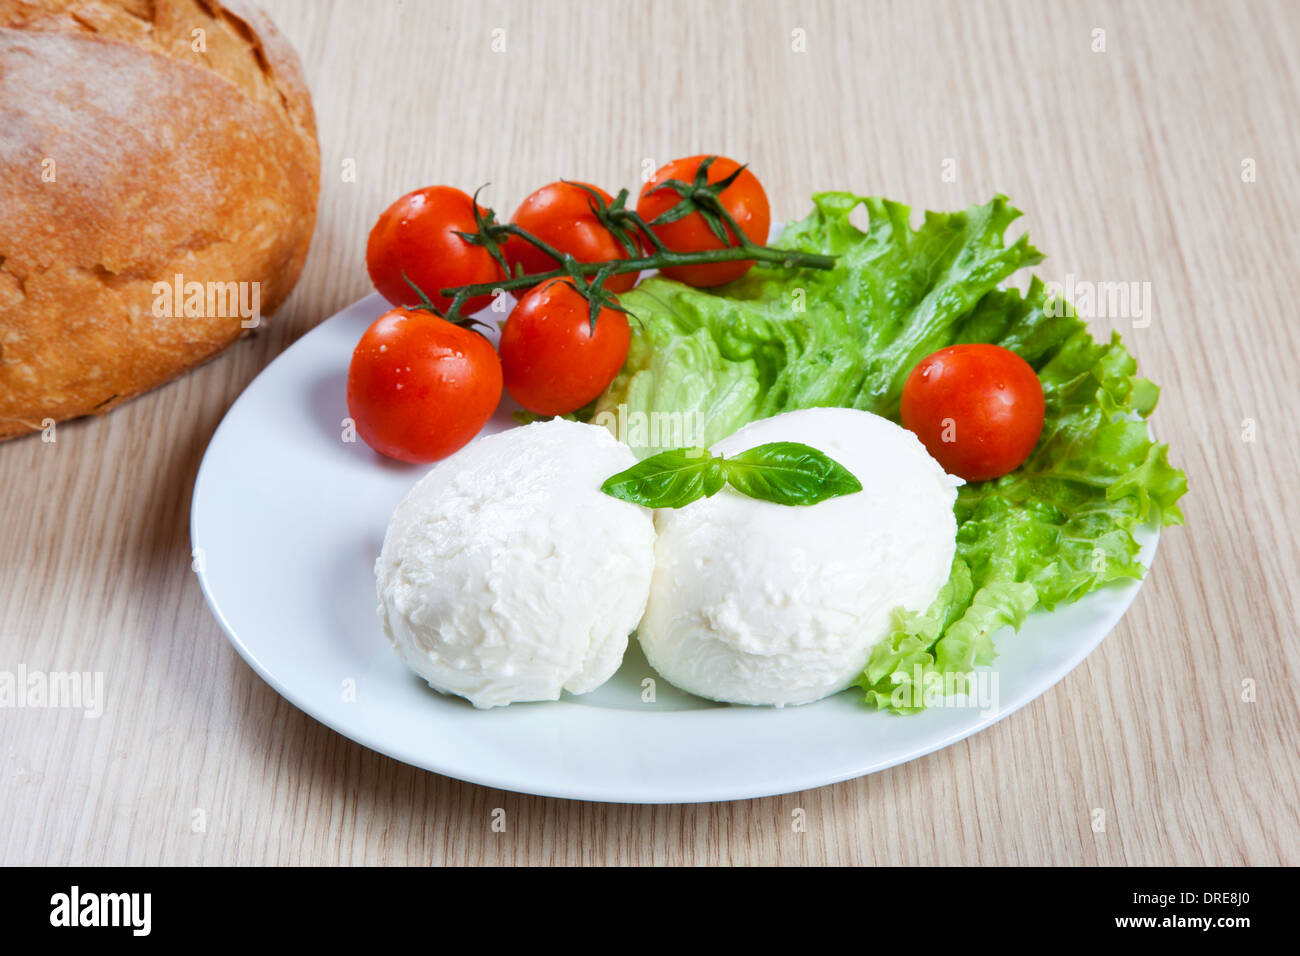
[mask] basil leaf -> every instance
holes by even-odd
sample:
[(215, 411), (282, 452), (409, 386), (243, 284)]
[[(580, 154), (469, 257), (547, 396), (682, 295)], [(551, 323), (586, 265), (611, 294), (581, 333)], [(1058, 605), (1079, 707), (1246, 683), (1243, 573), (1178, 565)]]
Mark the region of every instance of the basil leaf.
[(729, 459), (714, 457), (704, 448), (685, 448), (661, 452), (606, 480), (600, 488), (603, 492), (619, 499), (652, 508), (680, 508), (696, 500), (714, 495), (726, 484), (749, 497), (785, 505), (811, 505), (830, 498), (861, 491), (862, 485), (851, 472), (825, 454), (809, 446), (794, 442), (775, 442), (758, 446)]
[(774, 442), (755, 447), (725, 460), (728, 484), (749, 497), (787, 505), (811, 505), (833, 497), (854, 493), (863, 490), (860, 481), (843, 466), (818, 450), (798, 442)]
[(601, 491), (614, 497), (650, 508), (679, 508), (693, 501), (716, 494), (726, 482), (726, 473), (721, 459), (716, 459), (704, 448), (685, 448), (662, 452), (646, 459), (634, 466), (607, 479), (601, 486)]

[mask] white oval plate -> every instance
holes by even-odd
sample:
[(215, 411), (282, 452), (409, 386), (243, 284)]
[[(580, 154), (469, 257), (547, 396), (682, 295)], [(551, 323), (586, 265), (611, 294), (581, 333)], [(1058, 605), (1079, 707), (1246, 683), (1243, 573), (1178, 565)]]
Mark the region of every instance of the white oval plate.
[[(373, 294), (318, 326), (278, 357), (242, 394), (220, 425), (205, 454), (192, 496), (191, 535), (204, 596), (236, 649), (257, 673), (294, 705), (346, 737), (403, 762), (482, 785), (548, 796), (633, 803), (696, 802), (754, 798), (818, 787), (890, 767), (952, 744), (1018, 709), (1050, 688), (1083, 659), (1116, 624), (1139, 590), (1138, 581), (1110, 586), (1050, 614), (1033, 613), (1018, 636), (1005, 630), (997, 640), (999, 658), (977, 685), (989, 696), (971, 706), (937, 706), (906, 718), (868, 709), (852, 690), (811, 705), (782, 709), (722, 706), (679, 692), (653, 673), (633, 640), (622, 668), (610, 682), (590, 695), (478, 711), (462, 700), (437, 694), (401, 665), (377, 625), (373, 568), (391, 512), (428, 466), (407, 466), (379, 457), (362, 442), (344, 442), (345, 380), (351, 352), (365, 329), (388, 306)], [(514, 426), (504, 404), (483, 433)], [(1142, 560), (1149, 568), (1159, 536), (1145, 535)], [(642, 684), (653, 679), (653, 702)]]

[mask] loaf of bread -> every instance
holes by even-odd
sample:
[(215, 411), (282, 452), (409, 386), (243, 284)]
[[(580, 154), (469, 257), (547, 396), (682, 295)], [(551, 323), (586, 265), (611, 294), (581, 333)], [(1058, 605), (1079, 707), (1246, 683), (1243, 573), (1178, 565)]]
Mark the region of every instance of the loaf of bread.
[(43, 427), (43, 422), (102, 412), (173, 378), (218, 353), (263, 320), (288, 296), (303, 267), (315, 220), (320, 164), (313, 109), (296, 54), (261, 11), (235, 0), (0, 0), (0, 440)]

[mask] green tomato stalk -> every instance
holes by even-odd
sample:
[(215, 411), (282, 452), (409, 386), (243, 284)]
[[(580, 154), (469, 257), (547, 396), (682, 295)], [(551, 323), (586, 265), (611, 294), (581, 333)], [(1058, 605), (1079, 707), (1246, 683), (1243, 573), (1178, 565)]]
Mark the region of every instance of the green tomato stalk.
[[(478, 231), (457, 233), (466, 242), (487, 248), (509, 278), (500, 281), (440, 289), (439, 294), (452, 300), (444, 318), (458, 322), (464, 302), (476, 296), (528, 288), (546, 280), (569, 278), (591, 305), (591, 328), (603, 307), (625, 312), (614, 295), (603, 288), (605, 282), (614, 275), (671, 267), (751, 260), (786, 269), (806, 268), (828, 270), (835, 266), (836, 256), (774, 248), (753, 242), (741, 229), (718, 196), (745, 167), (716, 183), (707, 183), (707, 171), (716, 156), (701, 163), (692, 183), (671, 179), (655, 188), (677, 192), (681, 201), (648, 224), (636, 211), (625, 207), (630, 191), (622, 189), (613, 203), (606, 203), (601, 196), (580, 183), (573, 183), (589, 193), (592, 212), (628, 252), (628, 257), (582, 263), (514, 223), (497, 223), (492, 210), (480, 211), (476, 190), (474, 208)], [(715, 236), (729, 245), (721, 249), (682, 253), (668, 248), (651, 227), (672, 222), (694, 213), (700, 213)], [(539, 273), (519, 273), (512, 276), (501, 246), (508, 236), (521, 238), (560, 263), (559, 268)], [(653, 251), (638, 255), (645, 244)]]

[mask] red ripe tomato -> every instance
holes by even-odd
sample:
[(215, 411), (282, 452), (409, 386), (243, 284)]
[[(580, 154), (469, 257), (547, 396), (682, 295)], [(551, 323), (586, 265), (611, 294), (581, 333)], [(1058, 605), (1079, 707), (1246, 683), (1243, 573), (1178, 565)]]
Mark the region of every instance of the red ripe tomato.
[[(418, 286), (435, 306), (444, 311), (450, 306), (451, 299), (441, 295), (439, 290), (456, 286), (502, 281), (504, 271), (486, 248), (468, 243), (456, 232), (477, 232), (473, 200), (464, 192), (448, 186), (433, 186), (411, 192), (397, 200), (382, 213), (369, 235), (366, 253), (367, 267), (375, 288), (394, 306), (420, 305), (420, 298), (407, 280)], [(490, 303), (491, 295), (468, 299), (462, 312), (470, 315)]]
[(490, 343), (479, 334), (446, 321), (428, 312), (398, 308), (381, 315), (365, 332), (352, 355), (347, 384), (347, 403), (358, 433), (376, 452), (411, 463), (428, 463), (444, 457), (464, 446), (477, 434), (496, 409), (502, 393), (502, 365)]
[(556, 279), (537, 286), (520, 300), (502, 328), (500, 351), (506, 391), (524, 408), (542, 416), (564, 415), (577, 410), (594, 400), (611, 382), (625, 361), (630, 341), (630, 328), (624, 314), (607, 307), (600, 310), (592, 333), (588, 301), (569, 279)]
[[(734, 182), (718, 195), (721, 203), (751, 241), (762, 245), (767, 241), (770, 225), (770, 210), (767, 197), (759, 181), (750, 170), (744, 169)], [(637, 213), (648, 223), (678, 204), (682, 197), (672, 189), (654, 190), (669, 178), (692, 184), (699, 166), (708, 156), (696, 156), (676, 160), (661, 168), (643, 188), (637, 203)], [(736, 244), (732, 236), (725, 244), (713, 233), (700, 213), (694, 212), (673, 222), (652, 226), (654, 232), (671, 251), (692, 252), (720, 249)], [(697, 287), (710, 287), (734, 280), (745, 274), (753, 264), (752, 260), (689, 266), (667, 267), (660, 271), (666, 276)], [(740, 167), (736, 161), (718, 156), (708, 169), (707, 180), (710, 184), (723, 180)]]
[[(563, 253), (568, 253), (581, 263), (628, 258), (627, 251), (610, 230), (603, 225), (592, 211), (593, 197), (576, 184), (557, 182), (543, 187), (526, 198), (513, 217), (513, 222)], [(542, 273), (560, 268), (559, 262), (522, 238), (510, 236), (505, 243), (504, 252), (513, 277), (518, 263), (526, 273)], [(637, 273), (625, 273), (608, 278), (603, 287), (614, 293), (626, 292), (636, 283)], [(589, 184), (583, 184), (594, 190), (606, 204), (614, 202), (609, 194)]]
[(902, 424), (915, 433), (932, 456), (949, 472), (971, 482), (1001, 477), (1019, 467), (1034, 449), (1043, 428), (1045, 407), (1042, 385), (1030, 365), (1012, 351), (991, 344), (967, 344), (945, 347), (922, 360), (906, 379), (901, 399)]

